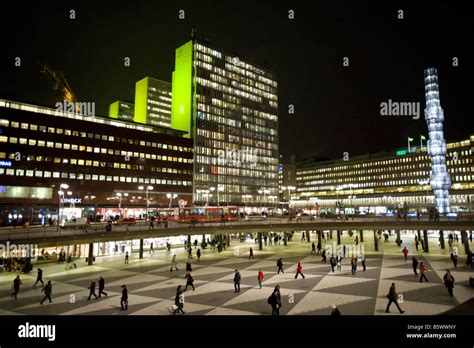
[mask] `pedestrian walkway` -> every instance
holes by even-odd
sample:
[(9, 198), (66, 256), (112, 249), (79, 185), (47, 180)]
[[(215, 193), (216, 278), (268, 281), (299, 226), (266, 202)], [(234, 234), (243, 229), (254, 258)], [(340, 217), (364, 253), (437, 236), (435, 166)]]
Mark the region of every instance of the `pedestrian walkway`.
[[(280, 284), (282, 301), (281, 315), (330, 315), (331, 305), (336, 304), (343, 315), (400, 315), (396, 314), (385, 314), (386, 298), (391, 283), (396, 282), (398, 293), (403, 295), (403, 302), (399, 305), (406, 311), (405, 315), (440, 314), (473, 297), (474, 289), (468, 287), (468, 278), (474, 274), (462, 264), (452, 274), (456, 280), (453, 297), (449, 297), (447, 291), (442, 282), (442, 277), (446, 269), (452, 266), (445, 252), (434, 252), (429, 254), (417, 253), (419, 261), (424, 261), (430, 271), (427, 275), (429, 282), (420, 283), (412, 272), (410, 258), (414, 249), (408, 242), (409, 261), (405, 262), (400, 247), (395, 246), (393, 234), (389, 243), (380, 243), (381, 251), (371, 253), (373, 239), (365, 236), (366, 272), (363, 271), (359, 261), (356, 275), (351, 274), (350, 257), (343, 258), (341, 271), (331, 272), (330, 265), (321, 263), (321, 255), (311, 255), (311, 243), (297, 241), (285, 246), (265, 246), (263, 251), (258, 251), (258, 245), (233, 241), (232, 247), (220, 253), (214, 250), (204, 250), (200, 262), (191, 259), (193, 269), (192, 273), (196, 290), (184, 292), (184, 309), (187, 315), (270, 315), (272, 310), (266, 301), (276, 284)], [(129, 264), (123, 264), (123, 256), (100, 257), (93, 266), (87, 266), (83, 259), (79, 261), (77, 269), (64, 270), (64, 265), (52, 264), (42, 265), (44, 281), (53, 280), (52, 303), (39, 304), (42, 297), (40, 287), (34, 289), (33, 285), (36, 280), (36, 266), (32, 273), (20, 275), (23, 282), (17, 300), (10, 298), (11, 286), (16, 273), (0, 273), (0, 315), (168, 315), (173, 304), (177, 285), (186, 285), (185, 274), (186, 251), (181, 248), (176, 250), (179, 271), (170, 272), (171, 255), (161, 250), (140, 260), (137, 254), (131, 254)], [(109, 295), (104, 298), (87, 301), (91, 279), (98, 281), (99, 275), (105, 279), (105, 290)], [(127, 285), (129, 297), (128, 311), (120, 311), (120, 285)], [(241, 272), (241, 293), (234, 293), (233, 279), (235, 268)], [(305, 278), (294, 279), (298, 261), (301, 261)], [(259, 289), (257, 278), (258, 269), (265, 273), (263, 288)], [(276, 262), (282, 256), (285, 273), (277, 274)], [(255, 259), (248, 260), (248, 250), (251, 245), (254, 249)], [(342, 242), (350, 243), (354, 239), (344, 235)]]

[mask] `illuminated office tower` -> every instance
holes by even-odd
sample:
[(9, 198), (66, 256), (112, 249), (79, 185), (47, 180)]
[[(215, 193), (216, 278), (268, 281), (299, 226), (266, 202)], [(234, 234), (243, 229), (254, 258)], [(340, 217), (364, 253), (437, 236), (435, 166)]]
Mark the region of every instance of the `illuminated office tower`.
[(434, 193), (436, 205), (439, 213), (446, 213), (450, 211), (449, 190), (451, 185), (451, 181), (446, 166), (446, 143), (444, 137), (443, 130), (444, 112), (440, 105), (437, 74), (437, 70), (433, 68), (429, 68), (424, 71), (426, 105), (425, 112), (425, 117), (428, 127), (429, 134), (428, 147), (428, 152), (431, 158), (431, 163), (432, 169), (430, 177), (430, 183)]
[(278, 104), (276, 76), (273, 72), (211, 46), (206, 41), (194, 39), (176, 49), (175, 68), (172, 79), (172, 128), (185, 131), (194, 139), (194, 203), (199, 204), (231, 204), (252, 206), (256, 207), (278, 204), (278, 165), (279, 161), (278, 142)]
[(134, 120), (134, 104), (132, 103), (121, 101), (119, 100), (109, 105), (109, 117), (118, 119), (120, 120), (133, 122)]
[(166, 127), (170, 127), (171, 119), (171, 83), (150, 77), (146, 77), (136, 83), (135, 98), (134, 121), (140, 123), (157, 126)]

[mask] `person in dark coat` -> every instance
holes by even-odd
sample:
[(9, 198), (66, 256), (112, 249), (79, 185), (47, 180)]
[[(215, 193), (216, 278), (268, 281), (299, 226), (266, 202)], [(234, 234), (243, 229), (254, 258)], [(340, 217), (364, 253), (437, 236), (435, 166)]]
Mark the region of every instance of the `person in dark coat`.
[(43, 286), (44, 286), (44, 283), (42, 278), (43, 276), (43, 270), (40, 268), (38, 268), (37, 273), (37, 277), (36, 281), (34, 285), (35, 288), (36, 286), (40, 281)]
[(105, 281), (103, 277), (101, 276), (100, 276), (98, 281), (99, 287), (99, 292), (98, 297), (101, 298), (101, 294), (105, 294), (103, 295), (108, 296), (106, 292), (104, 291), (105, 287)]
[(415, 275), (416, 277), (418, 273), (417, 272), (418, 265), (419, 263), (417, 259), (413, 255), (412, 260), (412, 267)]
[(280, 286), (278, 285), (277, 284), (269, 300), (270, 303), (272, 307), (272, 315), (279, 315), (279, 309), (280, 309), (282, 305), (281, 300)]
[(184, 306), (184, 300), (183, 291), (181, 290), (182, 286), (180, 284), (177, 288), (175, 299), (175, 303), (176, 309), (174, 309), (173, 314), (174, 315), (179, 312), (180, 312), (185, 315), (185, 311), (183, 310)]
[(92, 279), (90, 286), (87, 288), (91, 291), (90, 292), (89, 296), (87, 300), (91, 300), (90, 299), (93, 294), (96, 300), (98, 297), (95, 292), (96, 284), (97, 283), (93, 280)]
[(326, 255), (326, 250), (323, 250), (322, 255), (322, 262), (325, 263), (326, 263), (327, 260)]
[(249, 252), (249, 260), (250, 258), (254, 259), (253, 249), (254, 248), (250, 247)]
[(122, 293), (121, 298), (120, 305), (121, 303), (121, 309), (123, 310), (127, 310), (128, 308), (128, 291), (126, 285), (122, 285), (121, 288)]
[(40, 303), (42, 305), (45, 300), (48, 299), (51, 304), (52, 300), (51, 297), (52, 289), (52, 285), (51, 281), (48, 281), (47, 285), (43, 287), (42, 292), (46, 293), (45, 294), (45, 296)]
[(240, 273), (236, 268), (234, 278), (234, 286), (235, 292), (240, 292), (240, 285), (241, 277)]
[(200, 261), (201, 254), (201, 250), (202, 249), (198, 248), (196, 253), (197, 257), (197, 261)]
[(10, 295), (13, 297), (16, 299), (17, 299), (17, 295), (20, 289), (20, 284), (21, 286), (22, 282), (19, 275), (17, 275), (13, 282), (13, 288), (14, 292)]
[(446, 274), (444, 275), (443, 279), (445, 286), (447, 289), (450, 296), (453, 296), (453, 292), (454, 282), (455, 280), (453, 276), (451, 275), (450, 270), (447, 270)]
[(125, 255), (125, 262), (123, 263), (128, 264), (129, 262), (129, 252), (127, 251)]
[(283, 263), (282, 258), (279, 258), (277, 262), (278, 271), (277, 274), (281, 273), (280, 272), (280, 270), (283, 274), (284, 273), (283, 268)]
[(387, 297), (389, 301), (386, 308), (386, 313), (390, 313), (390, 311), (389, 310), (392, 303), (396, 303), (395, 304), (400, 312), (400, 314), (403, 314), (404, 312), (400, 307), (398, 303), (398, 294), (396, 293), (395, 284), (396, 283), (392, 283), (388, 294)]
[(187, 272), (185, 278), (186, 276), (187, 282), (186, 280), (186, 285), (184, 291), (186, 291), (189, 284), (192, 288), (194, 292), (195, 288), (193, 284), (194, 280), (190, 272)]
[(190, 261), (186, 262), (186, 272), (192, 272), (192, 266), (190, 262), (188, 262)]
[(330, 260), (330, 264), (332, 272), (335, 272), (335, 267), (337, 263), (335, 258), (334, 255), (331, 255), (329, 262)]
[(334, 303), (331, 307), (332, 309), (331, 316), (341, 316), (341, 314), (336, 305)]

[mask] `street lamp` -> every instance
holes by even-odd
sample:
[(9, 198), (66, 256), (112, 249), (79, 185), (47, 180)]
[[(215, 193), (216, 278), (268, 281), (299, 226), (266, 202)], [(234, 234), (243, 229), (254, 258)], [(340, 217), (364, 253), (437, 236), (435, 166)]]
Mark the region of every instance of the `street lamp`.
[(62, 219), (61, 216), (61, 209), (63, 205), (64, 193), (63, 189), (66, 190), (70, 187), (68, 186), (70, 185), (62, 183), (64, 184), (60, 184), (60, 189), (58, 192), (59, 202), (58, 217), (58, 221), (57, 228), (59, 231), (60, 224)]
[[(148, 219), (149, 205), (148, 192), (153, 190), (153, 186), (146, 186), (146, 218)], [(144, 190), (145, 188), (144, 186), (139, 186), (138, 189), (140, 190)]]
[(122, 205), (121, 207), (122, 200), (122, 196), (127, 197), (128, 197), (129, 194), (127, 193), (117, 193), (116, 196), (119, 197), (119, 205), (120, 215), (124, 215), (122, 213)]
[(173, 194), (169, 193), (165, 196), (170, 199), (169, 206), (170, 209), (172, 205), (172, 199), (177, 198), (178, 196), (177, 194)]

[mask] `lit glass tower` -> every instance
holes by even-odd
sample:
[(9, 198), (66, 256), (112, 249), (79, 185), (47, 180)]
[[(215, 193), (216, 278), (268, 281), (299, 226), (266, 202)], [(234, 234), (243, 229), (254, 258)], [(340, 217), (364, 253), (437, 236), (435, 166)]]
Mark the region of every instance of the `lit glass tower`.
[(443, 130), (444, 112), (440, 105), (437, 72), (436, 68), (430, 68), (425, 70), (424, 74), (426, 106), (425, 111), (425, 117), (428, 127), (429, 134), (428, 147), (428, 153), (431, 157), (432, 169), (430, 177), (430, 183), (433, 190), (437, 209), (439, 213), (446, 213), (450, 211), (449, 190), (451, 185), (451, 181), (446, 166), (446, 143), (444, 137)]

